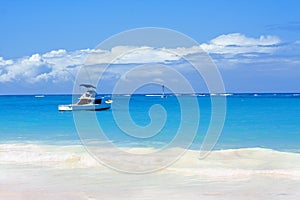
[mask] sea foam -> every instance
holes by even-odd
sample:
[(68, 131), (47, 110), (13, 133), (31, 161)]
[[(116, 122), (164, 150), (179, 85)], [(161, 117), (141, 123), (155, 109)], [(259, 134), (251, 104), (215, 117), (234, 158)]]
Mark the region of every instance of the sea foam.
[[(274, 176), (283, 176), (293, 178), (300, 178), (300, 154), (294, 153), (281, 152), (269, 149), (257, 148), (245, 148), (243, 149), (236, 149), (212, 151), (204, 158), (200, 158), (200, 152), (193, 150), (187, 150), (184, 155), (171, 165), (167, 166), (162, 169), (162, 173), (174, 173), (189, 176), (214, 177), (247, 177), (255, 175)], [(77, 145), (62, 146), (50, 145), (26, 144), (0, 144), (0, 164), (25, 165), (60, 168), (103, 168), (104, 166), (90, 155), (83, 146)], [(153, 164), (150, 162), (156, 162), (155, 164), (159, 165), (163, 158), (157, 158), (149, 157), (148, 154), (154, 151), (150, 148), (123, 148), (124, 152), (137, 153), (141, 156), (138, 163), (142, 167), (146, 164)], [(125, 165), (129, 163), (137, 162), (133, 158), (117, 153), (111, 149), (99, 148), (104, 155), (105, 159), (121, 165)]]

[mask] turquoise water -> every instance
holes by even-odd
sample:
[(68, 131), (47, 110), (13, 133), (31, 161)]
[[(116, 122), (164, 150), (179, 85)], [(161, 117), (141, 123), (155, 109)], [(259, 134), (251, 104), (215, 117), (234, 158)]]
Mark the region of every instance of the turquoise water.
[[(281, 151), (300, 152), (300, 96), (297, 94), (235, 94), (227, 97), (227, 112), (224, 127), (221, 135), (214, 149), (223, 149), (255, 147), (259, 147), (268, 148)], [(73, 118), (73, 112), (59, 112), (56, 107), (60, 104), (69, 104), (72, 100), (71, 95), (47, 95), (43, 98), (37, 98), (33, 95), (20, 95), (16, 96), (0, 96), (0, 139), (1, 143), (40, 143), (64, 145), (73, 144), (81, 144)], [(175, 136), (182, 119), (186, 123), (192, 123), (188, 117), (181, 119), (180, 106), (176, 96), (169, 96), (165, 100), (157, 96), (133, 95), (130, 100), (129, 111), (134, 123), (140, 126), (147, 126), (151, 121), (148, 112), (150, 107), (155, 104), (163, 106), (167, 114), (167, 118), (162, 129), (155, 136), (148, 138), (139, 138), (131, 136), (122, 131), (115, 122), (112, 111), (122, 117), (129, 110), (117, 105), (122, 103), (122, 96), (116, 96), (112, 109), (98, 112), (96, 112), (97, 117), (108, 139), (114, 143), (123, 146), (159, 147), (168, 144)], [(196, 137), (190, 148), (195, 149), (199, 149), (202, 143), (210, 121), (211, 113), (211, 100), (209, 96), (198, 96), (197, 98), (200, 108), (200, 122)], [(180, 96), (186, 101), (196, 97), (186, 96)], [(190, 116), (194, 114), (194, 108), (189, 108)], [(185, 134), (191, 134), (187, 128)]]

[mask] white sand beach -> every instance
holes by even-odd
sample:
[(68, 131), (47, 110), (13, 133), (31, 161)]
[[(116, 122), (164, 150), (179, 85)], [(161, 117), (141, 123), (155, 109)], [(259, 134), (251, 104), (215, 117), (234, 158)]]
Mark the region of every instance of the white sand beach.
[[(145, 174), (129, 174), (118, 172), (98, 163), (80, 146), (59, 146), (7, 144), (0, 146), (0, 199), (120, 199), (236, 199), (300, 199), (300, 154), (287, 153), (258, 148), (214, 151), (204, 159), (198, 159), (199, 152), (188, 150), (182, 158), (172, 165), (156, 172)], [(138, 149), (142, 152), (148, 149)]]

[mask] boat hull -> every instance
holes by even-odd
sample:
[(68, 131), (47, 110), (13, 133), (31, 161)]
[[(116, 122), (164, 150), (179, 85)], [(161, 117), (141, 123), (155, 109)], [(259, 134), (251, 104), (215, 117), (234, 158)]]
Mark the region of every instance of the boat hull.
[(75, 104), (63, 105), (59, 105), (58, 108), (59, 111), (79, 111), (83, 110), (94, 111), (105, 110), (110, 108), (111, 107), (110, 104), (105, 103), (103, 104), (93, 104), (79, 105)]

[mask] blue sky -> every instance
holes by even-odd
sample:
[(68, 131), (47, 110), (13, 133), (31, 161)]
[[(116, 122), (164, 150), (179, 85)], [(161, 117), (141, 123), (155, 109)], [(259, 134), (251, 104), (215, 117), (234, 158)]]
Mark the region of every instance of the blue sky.
[[(59, 52), (65, 55), (75, 54), (85, 49), (91, 49), (110, 36), (129, 29), (144, 27), (160, 27), (172, 29), (183, 33), (194, 39), (200, 44), (207, 44), (206, 49), (218, 66), (224, 79), (225, 87), (228, 92), (300, 92), (299, 82), (300, 78), (300, 1), (281, 1), (262, 0), (242, 1), (238, 0), (186, 1), (136, 1), (60, 1), (56, 0), (48, 1), (18, 1), (10, 0), (0, 2), (0, 24), (1, 28), (0, 41), (0, 93), (4, 94), (13, 93), (70, 93), (72, 83), (66, 77), (61, 78), (58, 72), (54, 73), (53, 64), (47, 67), (50, 52)], [(229, 41), (226, 45), (222, 43), (222, 39)], [(76, 60), (72, 65), (81, 65)], [(233, 51), (229, 46), (236, 46)], [(13, 70), (19, 70), (19, 75)], [(46, 74), (37, 78), (41, 73)], [(224, 50), (217, 50), (220, 46)], [(245, 48), (252, 49), (245, 52)], [(19, 86), (19, 90), (14, 86)], [(48, 54), (47, 58), (43, 55)]]

